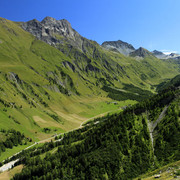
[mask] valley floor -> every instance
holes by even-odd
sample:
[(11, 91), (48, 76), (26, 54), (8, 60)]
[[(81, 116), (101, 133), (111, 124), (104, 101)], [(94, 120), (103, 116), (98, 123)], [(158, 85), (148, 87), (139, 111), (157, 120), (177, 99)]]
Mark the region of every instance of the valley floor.
[[(127, 105), (134, 104), (137, 102), (135, 101), (131, 101), (129, 100), (120, 102), (108, 101), (110, 99), (107, 99), (101, 102), (100, 99), (95, 100), (95, 99), (90, 103), (87, 99), (89, 108), (88, 107), (86, 111), (87, 113), (85, 115), (85, 111), (79, 109), (82, 107), (78, 107), (79, 111), (79, 112), (82, 111), (82, 113), (69, 113), (64, 111), (64, 112), (59, 110), (55, 112), (60, 116), (60, 117), (64, 119), (64, 122), (63, 127), (65, 127), (65, 129), (61, 131), (59, 131), (48, 133), (36, 132), (35, 136), (37, 140), (33, 142), (33, 144), (30, 144), (21, 146), (13, 147), (12, 149), (8, 149), (4, 152), (2, 152), (0, 158), (0, 162), (1, 162), (7, 158), (8, 158), (28, 147), (33, 146), (35, 142), (42, 143), (46, 142), (50, 142), (54, 137), (56, 135), (62, 133), (67, 132), (83, 127), (83, 124), (96, 118), (101, 117), (109, 113), (109, 114), (122, 111), (122, 108), (126, 107)], [(45, 118), (38, 116), (33, 116), (33, 117), (35, 121), (41, 128), (46, 127), (48, 122)], [(78, 106), (78, 102), (76, 105), (74, 103), (72, 107)]]

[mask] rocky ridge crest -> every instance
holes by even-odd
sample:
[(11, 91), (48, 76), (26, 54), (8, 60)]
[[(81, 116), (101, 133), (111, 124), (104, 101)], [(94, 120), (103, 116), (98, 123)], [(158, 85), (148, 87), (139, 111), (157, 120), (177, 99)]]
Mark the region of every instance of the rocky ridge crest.
[(50, 45), (55, 46), (58, 44), (64, 43), (64, 41), (69, 42), (73, 45), (80, 49), (81, 49), (82, 46), (83, 38), (79, 33), (72, 28), (70, 23), (65, 19), (59, 20), (57, 20), (51, 17), (45, 17), (41, 22), (35, 19), (32, 20), (27, 22), (23, 22), (22, 24), (22, 28), (27, 31), (29, 32), (40, 40), (41, 40), (49, 44)]

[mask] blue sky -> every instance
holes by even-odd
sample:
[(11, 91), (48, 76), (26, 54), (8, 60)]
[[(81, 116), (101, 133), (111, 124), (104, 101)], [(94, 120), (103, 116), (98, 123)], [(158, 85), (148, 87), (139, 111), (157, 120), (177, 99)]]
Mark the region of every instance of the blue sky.
[(44, 17), (49, 16), (59, 19), (67, 19), (71, 24), (73, 28), (86, 38), (97, 41), (100, 45), (103, 41), (116, 40), (122, 40), (132, 44), (136, 48), (141, 46), (149, 50), (158, 49), (156, 50), (176, 51), (180, 53), (180, 0), (87, 0), (42, 0), (0, 0), (0, 17), (2, 17), (14, 21), (27, 21), (33, 19), (37, 19), (41, 21)]

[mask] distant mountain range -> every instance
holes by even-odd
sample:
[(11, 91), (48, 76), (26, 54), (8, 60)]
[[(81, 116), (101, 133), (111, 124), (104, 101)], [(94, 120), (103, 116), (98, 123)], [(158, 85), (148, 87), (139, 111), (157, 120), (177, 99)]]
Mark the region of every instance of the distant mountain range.
[(177, 60), (180, 59), (180, 55), (176, 53), (171, 53), (167, 55), (160, 51), (155, 50), (152, 52), (157, 58), (162, 59), (173, 59)]
[(170, 53), (172, 54), (167, 55), (160, 51), (155, 50), (151, 52), (141, 47), (139, 49), (135, 49), (132, 45), (127, 43), (120, 40), (116, 41), (106, 41), (102, 43), (102, 47), (103, 47), (108, 50), (115, 51), (113, 52), (118, 52), (126, 56), (134, 56), (143, 57), (151, 55), (153, 55), (158, 58), (161, 59), (176, 59), (174, 60), (180, 59), (180, 55), (175, 53)]
[[(57, 20), (51, 17), (45, 17), (41, 22), (35, 19), (32, 20), (27, 22), (22, 23), (22, 28), (37, 37), (38, 39), (43, 41), (49, 44), (49, 45), (56, 46), (59, 44), (61, 44), (65, 41), (84, 52), (86, 52), (86, 44), (89, 44), (88, 40), (80, 35), (79, 33), (72, 28), (70, 23), (66, 20), (65, 19), (61, 20)], [(172, 53), (169, 55), (167, 55), (162, 52), (155, 50), (153, 52), (149, 52), (149, 51), (141, 47), (139, 49), (135, 49), (132, 45), (126, 42), (119, 40), (117, 41), (107, 41), (103, 42), (101, 46), (108, 50), (115, 51), (113, 52), (118, 52), (126, 56), (130, 55), (131, 56), (135, 57), (136, 56), (143, 57), (147, 56), (152, 55), (160, 59), (180, 59), (180, 55), (178, 54)]]

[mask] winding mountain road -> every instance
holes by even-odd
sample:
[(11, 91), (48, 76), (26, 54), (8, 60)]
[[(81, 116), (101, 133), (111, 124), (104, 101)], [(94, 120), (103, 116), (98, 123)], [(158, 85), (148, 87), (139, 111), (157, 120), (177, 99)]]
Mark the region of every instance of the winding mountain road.
[[(10, 169), (14, 166), (15, 163), (19, 161), (19, 159), (15, 159), (17, 160), (11, 161), (10, 162), (5, 164), (1, 167), (0, 168), (0, 173)], [(59, 133), (61, 134), (58, 134), (50, 138), (46, 139), (36, 142), (33, 144), (29, 146), (24, 149), (25, 150), (26, 150), (32, 147), (37, 144), (41, 143), (46, 142), (56, 137), (57, 136), (61, 135), (63, 133)], [(16, 153), (8, 158), (8, 159), (12, 158), (12, 157), (17, 155), (23, 151), (23, 150), (21, 151), (17, 153)], [(55, 142), (57, 142), (62, 140), (63, 138), (59, 139), (54, 141)]]
[[(5, 171), (11, 169), (15, 163), (19, 161), (19, 159), (17, 159), (15, 160), (5, 164), (1, 167), (0, 168), (0, 173)], [(77, 129), (82, 128), (84, 123), (90, 120), (92, 120), (96, 118), (101, 117), (109, 113), (110, 112), (111, 112), (113, 111), (108, 111), (108, 112), (102, 113), (91, 118), (87, 119), (87, 120), (82, 122), (79, 127), (74, 129), (70, 131), (69, 132), (73, 131)], [(24, 150), (26, 150), (36, 145), (37, 144), (46, 142), (51, 140), (55, 138), (55, 137), (60, 135), (64, 133), (59, 133), (61, 134), (58, 134), (52, 137), (36, 142), (33, 144), (25, 148)], [(23, 150), (21, 151), (17, 153), (16, 153), (8, 158), (9, 159), (16, 155), (17, 155), (23, 151)], [(57, 142), (62, 140), (63, 138), (59, 139), (54, 141), (55, 142)]]

